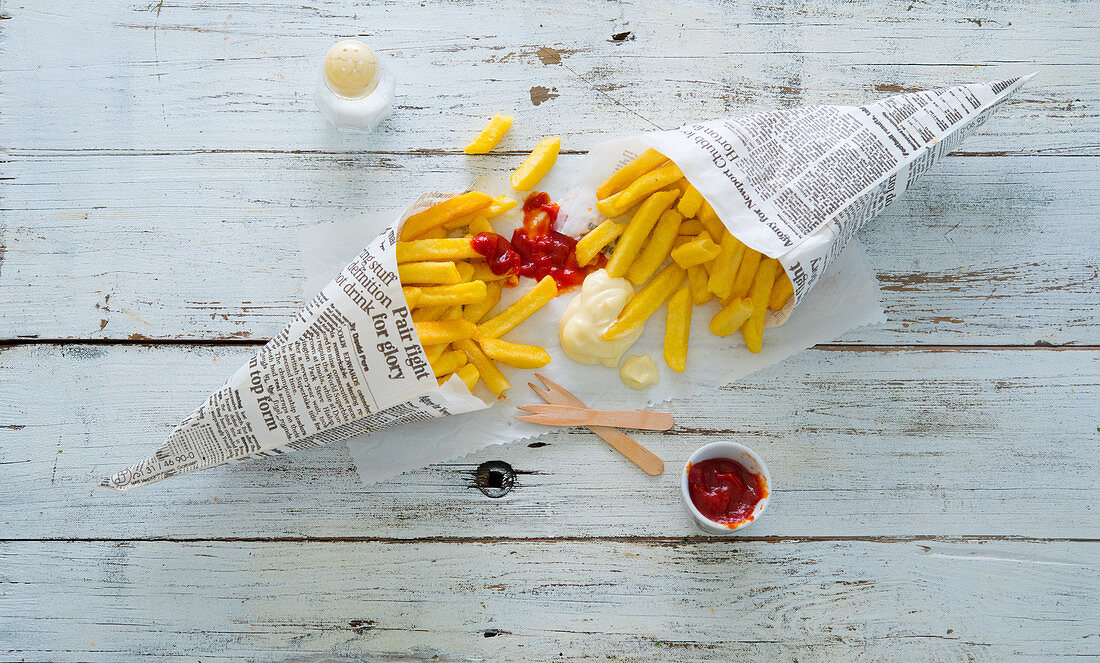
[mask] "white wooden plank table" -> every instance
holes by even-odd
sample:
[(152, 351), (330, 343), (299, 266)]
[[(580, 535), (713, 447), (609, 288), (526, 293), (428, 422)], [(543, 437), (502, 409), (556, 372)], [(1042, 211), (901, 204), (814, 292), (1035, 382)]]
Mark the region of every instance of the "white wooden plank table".
[[(1100, 5), (1083, 1), (764, 4), (563, 1), (548, 9), (509, 0), (457, 3), (11, 2), (0, 8), (0, 661), (243, 660), (743, 660), (1066, 661), (1100, 656), (1100, 245), (1096, 224), (1100, 198)], [(542, 134), (563, 135), (562, 169), (574, 167), (599, 140), (700, 118), (808, 103), (855, 103), (897, 92), (1022, 74), (1040, 72), (988, 125), (861, 234), (883, 288), (889, 322), (821, 345), (716, 393), (671, 404), (680, 424), (668, 435), (642, 434), (671, 470), (650, 480), (588, 434), (567, 431), (428, 467), (375, 486), (359, 484), (344, 446), (215, 469), (123, 494), (91, 489), (104, 474), (141, 456), (302, 304), (299, 230), (337, 216), (399, 207), (422, 190), (463, 186), (480, 173), (506, 173)], [(695, 531), (680, 508), (675, 468), (707, 440), (742, 439), (766, 456), (778, 487), (767, 515), (744, 537), (714, 540)], [(364, 140), (327, 130), (310, 97), (319, 58), (334, 39), (355, 34), (385, 54), (400, 80), (399, 108), (381, 133)], [(471, 159), (459, 150), (487, 115), (510, 108), (518, 118), (500, 153)], [(475, 467), (498, 458), (517, 468), (516, 488), (498, 500), (475, 487)]]

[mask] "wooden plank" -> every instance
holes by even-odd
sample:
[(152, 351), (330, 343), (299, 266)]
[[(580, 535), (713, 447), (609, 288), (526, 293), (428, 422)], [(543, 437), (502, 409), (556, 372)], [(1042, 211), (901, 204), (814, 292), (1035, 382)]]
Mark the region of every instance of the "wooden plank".
[[(298, 248), (299, 229), (343, 215), (392, 209), (425, 189), (465, 187), (478, 173), (506, 173), (519, 159), (505, 156), (471, 163), (466, 157), (240, 153), (145, 155), (38, 153), (18, 152), (5, 167), (12, 179), (3, 183), (1, 246), (6, 247), (0, 267), (0, 338), (191, 339), (266, 339), (300, 306), (303, 276)], [(855, 332), (843, 340), (875, 343), (964, 344), (1100, 343), (1100, 236), (1091, 229), (1100, 198), (1097, 159), (1088, 157), (949, 158), (861, 235), (884, 289), (889, 321), (883, 328)], [(558, 167), (563, 173), (584, 157), (565, 156)]]
[(752, 660), (1067, 661), (1098, 654), (1096, 594), (1100, 589), (1100, 543), (976, 540), (870, 542), (730, 541), (654, 541), (412, 542), (289, 543), (207, 542), (0, 543), (0, 649), (25, 661), (127, 660), (152, 655), (160, 660), (201, 661), (315, 659), (468, 661), (473, 660), (571, 661), (601, 659), (640, 661)]
[[(368, 149), (392, 152), (458, 148), (494, 111), (516, 110), (520, 116), (504, 148), (526, 150), (547, 130), (562, 134), (566, 149), (586, 149), (604, 137), (678, 126), (686, 121), (807, 103), (856, 104), (903, 91), (1038, 72), (1043, 73), (964, 149), (979, 153), (1098, 154), (1100, 136), (1094, 119), (1100, 95), (1096, 50), (1098, 18), (1089, 4), (1062, 0), (1000, 3), (918, 4), (815, 2), (797, 8), (694, 1), (671, 7), (650, 0), (616, 3), (576, 0), (555, 5), (552, 23), (516, 0), (451, 3), (292, 4), (207, 1), (123, 4), (101, 0), (69, 9), (38, 1), (6, 7), (0, 65), (0, 113), (5, 119), (5, 146), (20, 149)], [(328, 129), (314, 108), (312, 94), (323, 53), (338, 37), (358, 33), (384, 56), (400, 80), (398, 112), (381, 133), (368, 138), (340, 136)], [(66, 35), (65, 48), (44, 49), (60, 32)]]
[[(248, 357), (249, 348), (200, 347), (24, 346), (4, 349), (0, 359), (0, 538), (293, 537), (696, 536), (682, 507), (677, 469), (697, 447), (717, 439), (736, 439), (756, 449), (768, 462), (777, 491), (766, 515), (750, 532), (762, 536), (816, 536), (1009, 535), (1043, 537), (1094, 537), (1100, 526), (1094, 468), (1100, 449), (1094, 410), (1100, 399), (1100, 351), (1043, 349), (940, 351), (892, 349), (810, 350), (724, 390), (677, 401), (670, 407), (680, 423), (670, 434), (640, 433), (639, 440), (666, 460), (666, 474), (650, 479), (589, 433), (555, 432), (534, 443), (497, 447), (370, 486), (360, 484), (343, 445), (204, 471), (126, 493), (92, 488), (103, 476), (148, 455), (172, 427)], [(472, 485), (477, 464), (501, 458), (519, 471), (516, 488), (503, 499), (488, 499)]]

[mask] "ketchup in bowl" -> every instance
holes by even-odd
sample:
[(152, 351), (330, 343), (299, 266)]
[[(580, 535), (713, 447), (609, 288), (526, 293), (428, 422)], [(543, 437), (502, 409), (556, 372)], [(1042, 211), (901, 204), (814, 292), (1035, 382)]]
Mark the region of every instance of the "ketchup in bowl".
[(728, 458), (710, 458), (692, 464), (688, 471), (688, 491), (693, 505), (706, 519), (732, 527), (751, 520), (757, 505), (769, 495), (766, 478), (761, 474), (751, 472), (738, 462)]

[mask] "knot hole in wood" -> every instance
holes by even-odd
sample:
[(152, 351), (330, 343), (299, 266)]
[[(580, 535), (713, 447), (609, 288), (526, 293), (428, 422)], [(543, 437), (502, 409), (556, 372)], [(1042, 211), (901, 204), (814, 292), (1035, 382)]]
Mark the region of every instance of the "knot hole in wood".
[(491, 498), (499, 498), (511, 491), (515, 484), (516, 473), (508, 463), (497, 460), (485, 462), (478, 466), (475, 473), (475, 484), (482, 493)]

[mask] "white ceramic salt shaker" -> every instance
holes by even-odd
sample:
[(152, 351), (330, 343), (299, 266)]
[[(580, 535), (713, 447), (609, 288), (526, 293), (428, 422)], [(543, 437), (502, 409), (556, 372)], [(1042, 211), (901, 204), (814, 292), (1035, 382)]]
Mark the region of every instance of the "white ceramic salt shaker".
[(327, 53), (316, 91), (316, 103), (322, 114), (337, 128), (348, 131), (369, 132), (375, 129), (391, 112), (395, 94), (395, 78), (382, 67), (373, 51), (366, 45), (356, 40), (344, 40), (334, 45)]

